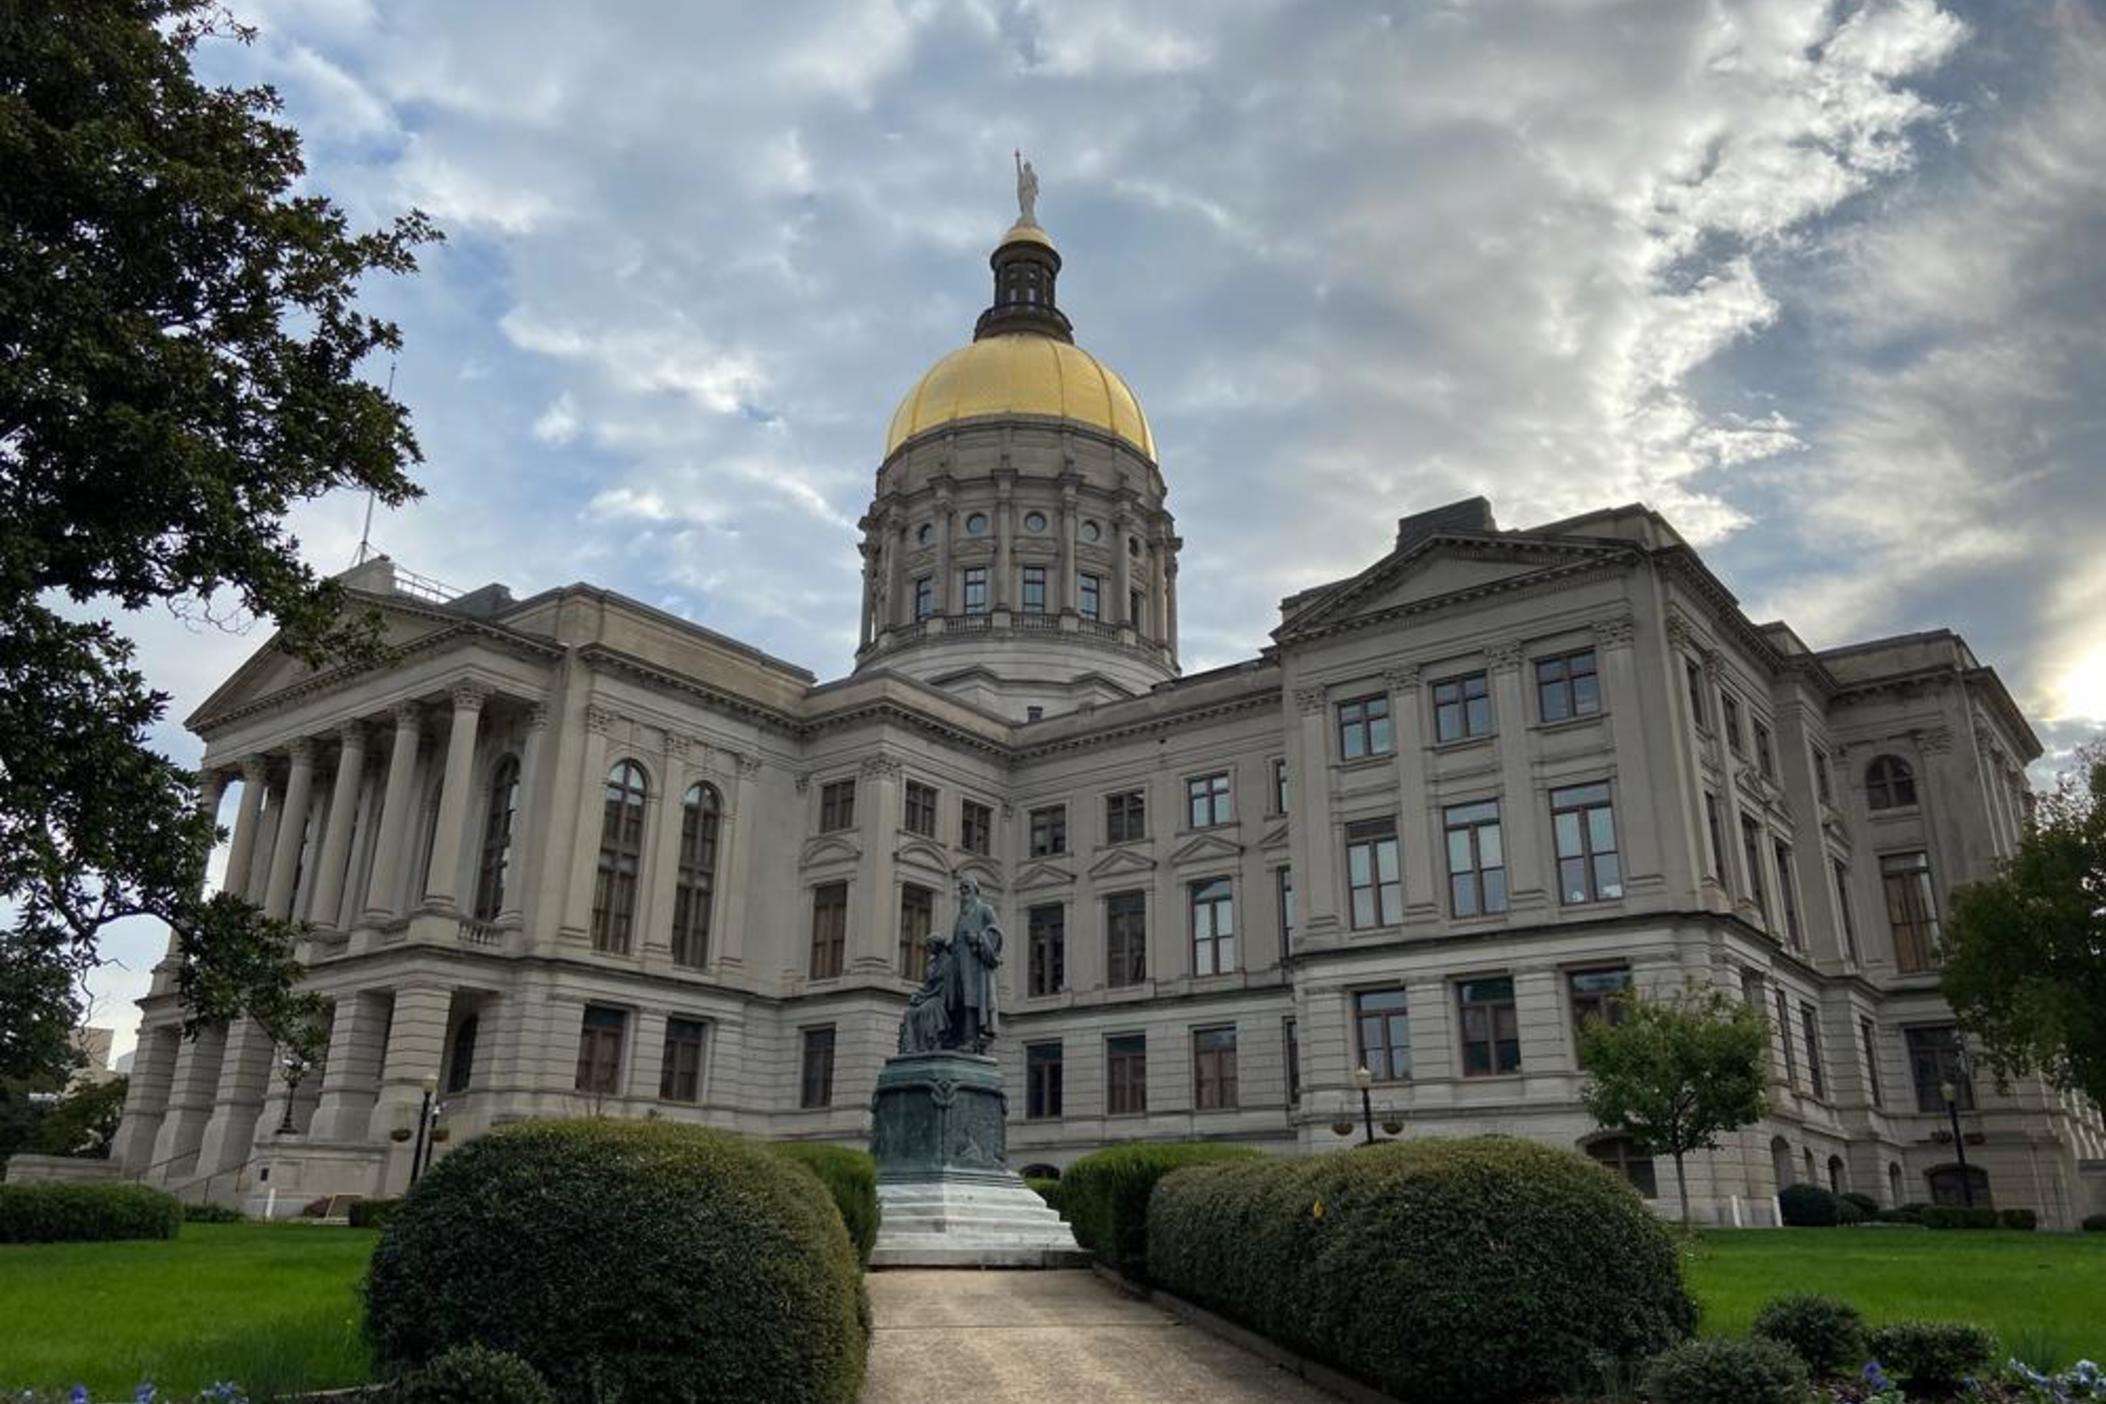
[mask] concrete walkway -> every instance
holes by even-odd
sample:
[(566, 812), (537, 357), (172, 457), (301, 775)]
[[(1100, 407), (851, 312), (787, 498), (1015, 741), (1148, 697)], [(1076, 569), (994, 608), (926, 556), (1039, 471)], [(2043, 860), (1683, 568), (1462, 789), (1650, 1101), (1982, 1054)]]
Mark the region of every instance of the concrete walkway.
[(875, 1325), (862, 1404), (1034, 1404), (1081, 1400), (1081, 1404), (1243, 1404), (1336, 1404), (1334, 1398), (1239, 1348), (1182, 1323), (1159, 1308), (1128, 1298), (1088, 1270), (1020, 1271), (901, 1270), (872, 1273), (868, 1279)]

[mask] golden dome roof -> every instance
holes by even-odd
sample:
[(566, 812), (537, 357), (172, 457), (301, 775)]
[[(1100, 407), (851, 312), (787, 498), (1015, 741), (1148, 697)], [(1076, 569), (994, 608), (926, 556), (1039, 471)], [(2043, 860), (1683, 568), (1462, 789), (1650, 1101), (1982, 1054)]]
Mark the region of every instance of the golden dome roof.
[(986, 336), (940, 359), (905, 396), (892, 418), (885, 451), (887, 458), (910, 438), (942, 425), (989, 416), (1032, 415), (1064, 419), (1104, 431), (1124, 440), (1153, 462), (1156, 456), (1152, 435), (1137, 398), (1120, 375), (1077, 346), (1044, 335), (1017, 333)]

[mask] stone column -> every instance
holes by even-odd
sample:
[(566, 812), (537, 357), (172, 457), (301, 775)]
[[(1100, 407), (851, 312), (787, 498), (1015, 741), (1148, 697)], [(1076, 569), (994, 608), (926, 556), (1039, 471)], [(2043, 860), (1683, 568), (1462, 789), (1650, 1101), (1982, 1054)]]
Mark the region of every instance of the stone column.
[(615, 718), (611, 710), (589, 705), (585, 711), (585, 734), (582, 738), (580, 780), (574, 825), (575, 841), (570, 855), (571, 871), (564, 904), (563, 935), (584, 939), (589, 937), (605, 803), (605, 784), (607, 769), (607, 733)]
[(861, 596), (859, 616), (858, 653), (867, 648), (872, 640), (879, 552), (874, 529), (866, 521), (863, 539), (859, 546), (861, 565)]
[(936, 571), (935, 594), (936, 613), (947, 616), (957, 611), (958, 606), (952, 581), (953, 539), (955, 513), (952, 503), (948, 483), (937, 488), (936, 507), (938, 522), (938, 558)]
[(225, 1028), (202, 1029), (195, 1038), (183, 1041), (177, 1050), (166, 1111), (154, 1141), (151, 1163), (155, 1181), (164, 1183), (188, 1173), (186, 1162), (196, 1157), (205, 1126), (212, 1113), (226, 1040)]
[[(453, 995), (450, 985), (414, 984), (397, 988), (388, 1032), (378, 1095), (370, 1120), (368, 1139), (385, 1138), (396, 1127), (415, 1127), (427, 1078), (436, 1079), (440, 1072)], [(393, 1144), (386, 1183), (392, 1193), (405, 1187), (413, 1140)]]
[(375, 927), (396, 915), (402, 854), (415, 828), (413, 785), (422, 724), (422, 710), (416, 703), (403, 703), (394, 710), (395, 728), (368, 887), (363, 924)]
[(481, 688), (464, 685), (453, 688), (451, 721), (425, 897), (430, 906), (449, 911), (457, 909), (461, 848), (471, 794), (475, 751), (481, 713), (488, 694)]
[(665, 736), (661, 771), (664, 783), (647, 794), (642, 858), (632, 952), (659, 961), (670, 961), (670, 926), (675, 903), (684, 812), (683, 801), (687, 787), (690, 743), (686, 737), (669, 732)]
[(264, 904), (266, 914), (276, 919), (289, 916), (305, 837), (304, 831), (309, 811), (315, 756), (314, 742), (302, 737), (291, 743), (289, 776), (272, 847), (271, 862)]
[(500, 925), (524, 925), (529, 885), (525, 877), (530, 867), (538, 868), (541, 860), (535, 844), (543, 827), (542, 808), (534, 801), (548, 751), (549, 706), (536, 702), (529, 707), (520, 762), (517, 795), (503, 891), (498, 918)]
[(341, 745), (331, 791), (315, 885), (309, 908), (310, 920), (321, 926), (336, 929), (364, 769), (366, 740), (365, 724), (353, 721), (341, 727)]
[(1490, 670), (1502, 783), (1502, 837), (1505, 844), (1511, 909), (1517, 912), (1543, 908), (1552, 902), (1544, 886), (1546, 867), (1541, 855), (1541, 837), (1546, 821), (1537, 797), (1530, 762), (1529, 712), (1523, 670), (1522, 646), (1513, 640), (1490, 644), (1485, 650)]
[(1105, 622), (1129, 626), (1135, 625), (1130, 608), (1132, 569), (1129, 547), (1131, 520), (1123, 506), (1112, 519), (1111, 532), (1114, 560), (1113, 601)]
[[(1296, 944), (1304, 948), (1338, 944), (1340, 928), (1337, 901), (1341, 876), (1336, 857), (1329, 802), (1329, 761), (1326, 740), (1326, 695), (1323, 686), (1307, 686), (1293, 692), (1294, 722), (1288, 738), (1289, 777), (1296, 814), (1291, 827), (1293, 876), (1299, 921)], [(1175, 798), (1181, 805), (1185, 798), (1180, 792)]]
[(855, 877), (844, 972), (883, 975), (896, 972), (897, 901), (894, 857), (902, 808), (901, 763), (882, 756), (866, 758), (861, 765), (857, 799), (862, 850)]
[(992, 604), (994, 609), (1009, 610), (1020, 603), (1019, 593), (1013, 578), (1013, 525), (1014, 509), (1013, 496), (1014, 472), (1005, 467), (996, 473), (997, 502), (995, 510), (996, 547)]
[(1164, 563), (1164, 591), (1163, 604), (1164, 616), (1161, 632), (1164, 643), (1175, 658), (1178, 648), (1178, 619), (1176, 585), (1178, 566), (1174, 555)]
[(241, 761), (242, 790), (231, 840), (228, 861), (222, 883), (222, 890), (237, 895), (244, 895), (249, 884), (262, 806), (267, 785), (266, 763), (261, 756), (250, 756)]
[(1167, 536), (1159, 534), (1152, 547), (1150, 562), (1150, 604), (1156, 618), (1151, 636), (1160, 641), (1167, 641), (1169, 636), (1167, 599), (1168, 595), (1166, 562), (1170, 554)]
[(126, 1095), (123, 1116), (111, 1150), (111, 1158), (124, 1174), (136, 1176), (151, 1164), (154, 1145), (167, 1112), (180, 1045), (180, 1028), (166, 1024), (155, 1026), (142, 1025), (138, 1035), (137, 1049)]
[(310, 1125), (310, 1138), (325, 1141), (364, 1141), (368, 1136), (379, 1085), (382, 1055), (389, 1024), (390, 1002), (385, 992), (356, 991), (337, 999), (322, 1075), (320, 1101)]
[(892, 628), (912, 622), (912, 602), (908, 595), (905, 565), (908, 545), (907, 525), (897, 512), (889, 512), (885, 520), (884, 539), (886, 548), (885, 565), (888, 582), (883, 627)]
[(268, 1093), (274, 1066), (274, 1043), (254, 1018), (242, 1017), (228, 1027), (214, 1105), (200, 1140), (197, 1174), (208, 1175), (238, 1166), (249, 1156), (260, 1112)]
[(330, 919), (337, 929), (347, 932), (358, 925), (364, 904), (365, 882), (370, 870), (371, 857), (377, 845), (376, 818), (383, 782), (379, 776), (364, 774), (357, 783), (357, 802), (349, 833), (350, 852), (344, 872), (337, 910)]
[(1398, 834), (1402, 865), (1405, 922), (1439, 920), (1445, 908), (1445, 838), (1440, 815), (1432, 807), (1427, 773), (1420, 669), (1414, 664), (1389, 668), (1384, 674), (1390, 697), (1394, 771), (1400, 803)]
[(1659, 806), (1664, 798), (1654, 787), (1652, 749), (1648, 742), (1634, 646), (1635, 619), (1627, 615), (1595, 623), (1593, 627), (1609, 725), (1615, 748), (1617, 775), (1615, 814), (1619, 855), (1627, 891), (1634, 882), (1652, 887), (1665, 881), (1666, 858), (1659, 828)]
[(1063, 614), (1078, 609), (1076, 574), (1076, 546), (1078, 489), (1073, 481), (1066, 480), (1065, 474), (1060, 486), (1060, 515), (1058, 545), (1056, 609)]
[(757, 826), (760, 760), (756, 755), (736, 756), (736, 778), (727, 791), (719, 826), (719, 888), (724, 892), (719, 923), (711, 932), (710, 969), (726, 974), (738, 972), (744, 965), (747, 895), (752, 885), (755, 843), (750, 831)]

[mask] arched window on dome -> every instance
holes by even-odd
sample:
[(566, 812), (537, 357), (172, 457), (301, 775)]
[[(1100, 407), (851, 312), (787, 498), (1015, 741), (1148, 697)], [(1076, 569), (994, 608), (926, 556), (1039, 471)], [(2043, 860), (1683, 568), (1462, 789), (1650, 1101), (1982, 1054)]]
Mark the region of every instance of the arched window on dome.
[(594, 950), (623, 954), (629, 950), (634, 919), (648, 783), (645, 771), (637, 761), (623, 759), (608, 772), (591, 929)]
[(682, 967), (701, 968), (707, 961), (712, 921), (715, 870), (717, 865), (721, 799), (715, 788), (703, 782), (690, 786), (684, 798), (675, 905), (671, 938), (673, 962)]
[(501, 759), (493, 772), (484, 822), (473, 916), (480, 921), (493, 921), (502, 910), (516, 813), (520, 768), (516, 757), (508, 755)]
[(1918, 802), (1913, 770), (1906, 761), (1896, 755), (1884, 754), (1871, 760), (1866, 773), (1867, 802), (1870, 809), (1877, 810), (1914, 806)]

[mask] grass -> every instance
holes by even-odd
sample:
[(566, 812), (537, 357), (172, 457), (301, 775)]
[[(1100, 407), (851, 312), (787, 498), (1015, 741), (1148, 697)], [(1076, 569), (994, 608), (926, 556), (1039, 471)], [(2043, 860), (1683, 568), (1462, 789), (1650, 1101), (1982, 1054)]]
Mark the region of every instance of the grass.
[(1933, 1231), (1877, 1228), (1706, 1231), (1685, 1256), (1686, 1279), (1702, 1307), (1704, 1334), (1744, 1334), (1759, 1306), (1775, 1294), (1813, 1290), (1855, 1304), (1871, 1325), (1908, 1317), (1968, 1320), (1997, 1332), (2007, 1349), (2046, 1369), (2083, 1357), (2106, 1360), (2106, 1235), (1981, 1231)]
[(129, 1398), (136, 1384), (149, 1379), (167, 1391), (194, 1391), (217, 1380), (235, 1380), (257, 1396), (358, 1384), (369, 1376), (356, 1289), (379, 1234), (373, 1231), (309, 1225), (187, 1224), (175, 1241), (0, 1246), (0, 1393), (86, 1384), (95, 1398)]

